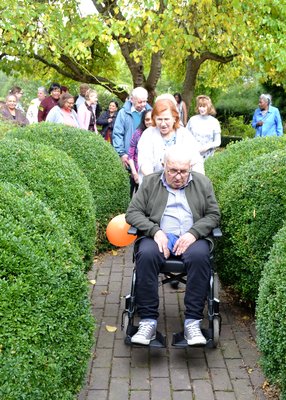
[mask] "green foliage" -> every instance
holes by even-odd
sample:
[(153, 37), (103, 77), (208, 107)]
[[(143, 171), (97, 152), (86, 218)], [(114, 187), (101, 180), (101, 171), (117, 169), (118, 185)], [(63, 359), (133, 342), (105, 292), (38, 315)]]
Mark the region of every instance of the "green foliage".
[(285, 148), (286, 142), (286, 136), (280, 137), (271, 137), (248, 139), (228, 145), (224, 151), (215, 153), (214, 157), (208, 158), (205, 162), (206, 175), (212, 180), (217, 198), (220, 199), (220, 193), (224, 185), (232, 173), (236, 172), (239, 167), (244, 165), (258, 156), (265, 153), (269, 153), (276, 150)]
[[(89, 15), (82, 16), (78, 9), (79, 2), (74, 0), (60, 0), (55, 2), (24, 0), (20, 2), (16, 0), (2, 0), (0, 25), (1, 33), (1, 69), (7, 73), (11, 71), (45, 79), (57, 78), (61, 75), (69, 79), (97, 84), (118, 95), (123, 101), (126, 96), (126, 87), (118, 77), (123, 69), (128, 70), (128, 78), (132, 75), (132, 86), (145, 85), (150, 92), (154, 92), (162, 70), (176, 81), (183, 82), (183, 94), (189, 98), (194, 92), (196, 81), (208, 82), (208, 87), (222, 87), (244, 75), (259, 71), (262, 80), (269, 78), (279, 84), (285, 81), (285, 51), (282, 45), (285, 35), (285, 20), (286, 12), (284, 3), (265, 0), (262, 8), (260, 1), (244, 2), (233, 0), (214, 2), (208, 0), (191, 2), (172, 0), (164, 1), (137, 0), (106, 3), (93, 0), (89, 10)], [(260, 31), (257, 38), (257, 26), (264, 27)], [(197, 79), (201, 66), (202, 72)], [(118, 63), (124, 61), (124, 67)]]
[(255, 131), (250, 124), (245, 124), (244, 122), (244, 118), (241, 114), (240, 116), (234, 117), (228, 117), (227, 121), (226, 122), (222, 128), (222, 135), (231, 136), (238, 136), (244, 138), (244, 139), (249, 138), (253, 138), (255, 133)]
[(247, 81), (244, 76), (244, 78), (239, 78), (234, 85), (231, 85), (227, 90), (223, 91), (217, 96), (215, 104), (218, 116), (223, 125), (229, 117), (238, 117), (242, 114), (244, 117), (244, 121), (249, 124), (252, 119), (254, 111), (258, 106), (258, 102), (259, 96), (263, 91), (262, 87), (253, 81), (252, 75)]
[(77, 165), (67, 154), (52, 147), (39, 144), (35, 144), (22, 140), (7, 140), (0, 141), (0, 156), (1, 160), (0, 177), (0, 181), (8, 181), (15, 184), (23, 185), (27, 191), (36, 193), (41, 200), (42, 200), (54, 211), (69, 233), (75, 240), (82, 251), (82, 255), (85, 259), (87, 266), (91, 265), (93, 259), (95, 236), (95, 221), (94, 204), (88, 181)]
[(96, 208), (96, 215), (98, 224), (97, 229), (97, 250), (101, 250), (106, 249), (109, 245), (106, 238), (105, 231), (107, 224), (114, 216), (125, 212), (130, 200), (129, 194), (130, 190), (128, 176), (126, 172), (123, 168), (120, 160), (113, 148), (101, 136), (93, 134), (87, 131), (81, 130), (58, 124), (41, 123), (14, 130), (9, 133), (7, 137), (16, 137), (31, 141), (31, 142), (48, 144), (65, 151), (73, 158), (84, 173), (89, 181)]
[(218, 248), (216, 256), (219, 267), (219, 275), (223, 282), (233, 285), (245, 300), (255, 301), (258, 293), (258, 285), (263, 267), (268, 258), (268, 253), (272, 246), (274, 236), (281, 227), (286, 216), (286, 150), (282, 150), (262, 155), (246, 163), (229, 177), (220, 193), (221, 227), (224, 234), (222, 239), (218, 243)]
[[(4, 400), (51, 400), (72, 400), (81, 387), (84, 377), (92, 343), (93, 321), (90, 312), (86, 277), (82, 268), (82, 261), (74, 244), (53, 212), (32, 193), (22, 188), (0, 181), (0, 313), (1, 317), (0, 338), (0, 397)], [(23, 147), (18, 146), (19, 152), (23, 151)], [(15, 153), (13, 157), (17, 164)]]
[(260, 283), (256, 314), (257, 318), (258, 342), (259, 349), (262, 353), (261, 365), (266, 376), (272, 383), (278, 384), (282, 391), (281, 399), (286, 399), (286, 343), (285, 339), (286, 323), (286, 273), (286, 226), (284, 225), (274, 238), (274, 244), (270, 253), (269, 260), (265, 265)]
[(0, 140), (2, 140), (5, 136), (8, 131), (15, 127), (15, 124), (14, 126), (13, 122), (1, 120), (1, 116), (0, 119)]

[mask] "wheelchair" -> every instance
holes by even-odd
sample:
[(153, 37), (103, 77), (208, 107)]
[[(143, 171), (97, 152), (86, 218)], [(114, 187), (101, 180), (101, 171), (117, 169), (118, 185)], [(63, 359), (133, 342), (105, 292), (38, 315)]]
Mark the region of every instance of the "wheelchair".
[[(221, 328), (221, 317), (219, 311), (219, 285), (218, 276), (215, 268), (214, 253), (214, 241), (210, 239), (210, 252), (211, 274), (208, 293), (206, 302), (207, 304), (207, 311), (208, 327), (200, 329), (208, 342), (203, 347), (216, 348), (218, 344)], [(124, 341), (126, 345), (130, 345), (138, 347), (166, 348), (167, 344), (166, 336), (162, 335), (158, 330), (156, 333), (156, 338), (151, 341), (149, 345), (133, 344), (130, 339), (137, 331), (139, 327), (135, 325), (136, 309), (136, 295), (135, 291), (136, 275), (136, 264), (133, 269), (131, 288), (130, 293), (125, 296), (125, 308), (122, 313), (121, 325), (121, 329), (125, 331), (126, 336)], [(169, 257), (165, 262), (160, 272), (164, 277), (161, 281), (161, 285), (174, 282), (186, 284), (186, 280), (187, 272), (182, 261), (175, 257)], [(182, 331), (178, 333), (173, 333), (172, 344), (175, 348), (184, 348), (189, 347)], [(222, 235), (220, 228), (214, 228), (210, 237), (214, 239), (221, 237)], [(140, 237), (135, 240), (133, 255), (133, 263), (135, 260), (136, 249), (141, 238)], [(127, 233), (137, 235), (137, 230), (132, 226)], [(197, 345), (201, 347), (203, 345)]]

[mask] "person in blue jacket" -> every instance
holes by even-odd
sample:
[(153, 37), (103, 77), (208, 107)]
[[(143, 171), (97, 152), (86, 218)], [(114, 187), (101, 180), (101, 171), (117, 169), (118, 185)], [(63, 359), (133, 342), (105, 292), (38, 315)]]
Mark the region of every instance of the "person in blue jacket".
[[(139, 125), (141, 121), (141, 115), (144, 110), (151, 110), (151, 106), (147, 102), (148, 97), (148, 93), (146, 89), (142, 87), (137, 87), (133, 89), (131, 94), (130, 99), (126, 101), (124, 105), (118, 113), (114, 124), (112, 137), (113, 139), (112, 143), (115, 150), (120, 157), (123, 165), (129, 170), (130, 170), (128, 154), (131, 139), (133, 134)], [(131, 187), (130, 194), (132, 198), (135, 186), (135, 182), (130, 175), (130, 181)]]
[(255, 137), (276, 136), (283, 136), (283, 127), (279, 109), (271, 105), (271, 95), (267, 94), (261, 94), (259, 98), (259, 108), (256, 109), (253, 116), (252, 125), (253, 128), (256, 129)]

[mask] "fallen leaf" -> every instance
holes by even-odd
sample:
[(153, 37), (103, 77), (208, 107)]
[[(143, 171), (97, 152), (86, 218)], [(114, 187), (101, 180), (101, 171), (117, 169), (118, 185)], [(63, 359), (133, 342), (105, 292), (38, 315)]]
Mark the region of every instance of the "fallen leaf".
[(108, 295), (109, 293), (109, 292), (105, 290), (106, 291), (102, 291), (101, 294), (104, 295)]
[(115, 326), (106, 325), (106, 329), (107, 331), (112, 333), (117, 331), (117, 327)]
[(93, 279), (89, 281), (92, 285), (95, 285), (96, 284), (96, 280)]
[(119, 253), (115, 250), (112, 250), (112, 255), (115, 256)]

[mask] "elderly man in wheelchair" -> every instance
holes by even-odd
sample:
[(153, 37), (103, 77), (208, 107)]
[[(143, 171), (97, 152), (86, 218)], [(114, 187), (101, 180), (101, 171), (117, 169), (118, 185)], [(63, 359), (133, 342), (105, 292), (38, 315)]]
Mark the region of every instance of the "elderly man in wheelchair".
[(220, 213), (211, 182), (207, 177), (199, 173), (191, 172), (192, 166), (188, 150), (178, 145), (174, 145), (166, 149), (164, 160), (164, 170), (145, 177), (138, 191), (133, 197), (126, 213), (126, 221), (137, 229), (142, 236), (138, 241), (135, 255), (136, 269), (136, 309), (140, 319), (138, 330), (131, 336), (131, 344), (149, 345), (156, 337), (159, 301), (158, 286), (158, 277), (162, 267), (169, 258), (181, 260), (186, 271), (186, 290), (184, 300), (185, 307), (184, 338), (189, 346), (206, 344), (207, 340), (200, 327), (210, 283), (211, 273), (210, 248), (209, 236), (219, 223)]

